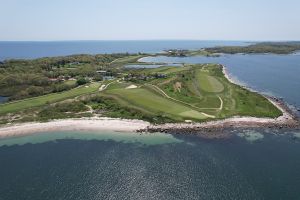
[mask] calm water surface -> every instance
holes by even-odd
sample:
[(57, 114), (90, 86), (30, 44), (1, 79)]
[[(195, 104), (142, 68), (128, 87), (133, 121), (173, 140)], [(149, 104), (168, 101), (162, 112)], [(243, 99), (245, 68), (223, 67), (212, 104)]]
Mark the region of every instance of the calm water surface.
[(114, 53), (126, 53), (124, 52), (135, 53), (141, 52), (148, 53), (156, 53), (160, 52), (164, 50), (173, 49), (199, 49), (205, 47), (212, 47), (218, 45), (245, 45), (250, 44), (246, 42), (232, 41), (190, 41), (170, 40), (168, 41), (68, 41), (46, 42), (0, 42), (0, 61), (5, 59), (16, 58), (24, 58), (26, 59), (43, 57), (62, 56), (74, 54), (91, 54)]
[[(7, 139), (1, 143), (0, 152), (0, 200), (22, 199), (167, 199), (299, 199), (300, 171), (300, 140), (299, 133), (291, 133), (287, 135), (270, 134), (262, 135), (261, 131), (243, 130), (237, 131), (238, 135), (230, 139), (218, 140), (207, 140), (194, 136), (174, 136), (168, 135), (164, 137), (160, 135), (149, 136), (145, 139), (135, 141), (132, 136), (123, 137), (119, 135), (115, 137), (99, 136), (95, 133), (83, 133), (79, 136), (75, 135), (81, 133), (53, 133), (57, 138), (48, 133), (36, 135), (33, 144), (24, 142), (24, 138), (14, 138), (12, 143)], [(32, 136), (26, 136), (33, 140)]]

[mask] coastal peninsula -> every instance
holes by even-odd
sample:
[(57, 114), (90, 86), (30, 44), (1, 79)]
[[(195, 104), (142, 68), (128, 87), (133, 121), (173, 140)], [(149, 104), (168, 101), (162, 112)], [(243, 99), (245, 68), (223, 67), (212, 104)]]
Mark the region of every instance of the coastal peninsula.
[(298, 127), (298, 121), (284, 103), (278, 99), (262, 95), (239, 85), (232, 80), (226, 70), (225, 66), (218, 64), (186, 64), (140, 63), (139, 59), (149, 55), (145, 54), (112, 54), (110, 55), (80, 55), (29, 60), (8, 60), (1, 63), (0, 96), (9, 96), (9, 101), (0, 105), (0, 137), (12, 136), (52, 130), (107, 130), (149, 132), (201, 132), (201, 130), (221, 129), (225, 127)]

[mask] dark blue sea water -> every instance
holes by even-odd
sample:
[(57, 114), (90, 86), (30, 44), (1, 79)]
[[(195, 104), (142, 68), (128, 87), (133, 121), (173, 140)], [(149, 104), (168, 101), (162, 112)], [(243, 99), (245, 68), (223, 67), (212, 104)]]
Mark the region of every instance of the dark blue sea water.
[[(147, 135), (140, 135), (135, 133), (73, 132), (60, 132), (44, 133), (14, 138), (0, 139), (0, 200), (67, 199), (91, 199), (180, 199), (283, 199), (293, 200), (300, 199), (300, 130), (285, 130), (252, 129), (248, 130), (226, 130), (232, 133), (233, 137), (226, 139), (210, 140), (201, 138), (197, 136), (185, 136), (161, 134)], [(232, 76), (244, 84), (258, 90), (282, 97), (289, 103), (295, 106), (300, 106), (300, 81), (298, 77), (300, 70), (300, 55), (295, 55), (228, 55), (217, 58), (196, 57), (186, 58), (170, 58), (164, 57), (143, 59), (144, 61), (159, 62), (180, 62), (198, 63), (217, 62), (226, 65)], [(118, 52), (129, 46), (116, 48)], [(155, 52), (165, 49), (156, 47)], [(33, 57), (40, 55), (32, 53)]]
[[(42, 140), (33, 144), (27, 143), (23, 145), (22, 137), (19, 145), (0, 146), (0, 200), (12, 200), (19, 199), (26, 200), (41, 199), (45, 200), (62, 199), (66, 200), (99, 199), (162, 199), (166, 200), (173, 199), (262, 199), (299, 199), (300, 171), (300, 138), (296, 139), (297, 134), (279, 135), (275, 131), (262, 136), (261, 132), (249, 131), (244, 130), (235, 132), (248, 135), (252, 134), (257, 136), (248, 138), (242, 135), (228, 139), (210, 140), (202, 139), (197, 136), (169, 136), (165, 143), (147, 143), (148, 140), (155, 140), (155, 136), (142, 141), (129, 141), (125, 138), (121, 140), (102, 138), (74, 139), (68, 135), (66, 139), (60, 139), (53, 141)], [(53, 133), (61, 136), (65, 133)], [(35, 140), (43, 134), (35, 136)], [(1, 145), (10, 142), (6, 140)], [(14, 144), (18, 143), (15, 138)]]
[(114, 53), (127, 53), (125, 52), (134, 53), (142, 52), (147, 53), (156, 53), (160, 52), (164, 50), (177, 48), (184, 49), (199, 49), (205, 47), (212, 47), (218, 45), (245, 45), (249, 44), (245, 42), (233, 41), (175, 41), (169, 40), (171, 41), (69, 41), (47, 42), (0, 42), (0, 61), (5, 59), (18, 58), (23, 58), (27, 59), (32, 58), (44, 57), (61, 56), (75, 54), (91, 54)]

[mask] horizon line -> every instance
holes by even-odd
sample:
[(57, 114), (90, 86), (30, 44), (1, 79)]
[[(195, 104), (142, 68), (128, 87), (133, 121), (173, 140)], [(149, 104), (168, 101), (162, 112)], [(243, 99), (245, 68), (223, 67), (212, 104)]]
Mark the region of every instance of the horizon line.
[(216, 42), (220, 41), (239, 42), (299, 42), (300, 40), (300, 39), (298, 40), (243, 40), (219, 39), (207, 39), (209, 40), (203, 39), (106, 39), (97, 39), (85, 40), (79, 39), (77, 40), (0, 40), (0, 42), (95, 42), (99, 41), (104, 42), (112, 42), (117, 41), (115, 42), (120, 42), (125, 41), (123, 42), (138, 41), (207, 41)]

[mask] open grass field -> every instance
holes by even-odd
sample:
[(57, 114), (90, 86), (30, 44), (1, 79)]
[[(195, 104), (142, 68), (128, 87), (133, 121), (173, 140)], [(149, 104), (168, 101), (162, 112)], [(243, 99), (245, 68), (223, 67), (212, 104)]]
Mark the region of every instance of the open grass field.
[(204, 50), (197, 50), (193, 51), (189, 51), (187, 55), (190, 56), (209, 56), (213, 55), (209, 52)]
[(169, 74), (182, 72), (190, 69), (192, 67), (188, 65), (183, 66), (185, 67), (179, 67), (175, 66), (177, 67), (171, 66), (163, 66), (158, 68), (148, 69), (144, 69), (143, 72), (146, 73), (158, 73)]
[[(206, 110), (215, 110), (220, 107), (220, 101), (218, 95), (214, 94), (217, 92), (220, 93), (221, 90), (224, 90), (224, 86), (215, 78), (207, 74), (209, 72), (205, 72), (200, 69), (190, 66), (184, 71), (180, 71), (180, 73), (176, 73), (171, 75), (166, 81), (154, 82), (156, 84), (170, 96), (174, 98), (188, 103), (196, 107), (201, 111)], [(200, 80), (198, 79), (200, 75)]]
[(144, 86), (139, 88), (133, 89), (120, 88), (114, 89), (117, 87), (112, 85), (110, 89), (109, 87), (105, 92), (107, 94), (113, 95), (127, 102), (125, 106), (129, 107), (133, 105), (142, 109), (147, 110), (152, 113), (156, 114), (165, 115), (175, 120), (182, 120), (189, 119), (200, 120), (208, 118), (198, 111), (193, 109), (190, 107), (177, 102), (173, 101), (154, 91)]
[[(187, 65), (184, 67), (163, 67), (152, 69), (135, 69), (145, 76), (157, 73), (167, 74), (167, 78), (157, 78), (139, 82), (140, 88), (128, 90), (125, 86), (113, 86), (104, 92), (123, 100), (123, 106), (133, 106), (140, 108), (145, 111), (159, 115), (166, 115), (170, 118), (179, 121), (190, 119), (197, 121), (202, 121), (211, 118), (225, 118), (233, 116), (245, 116), (268, 117), (276, 118), (282, 114), (278, 109), (265, 98), (259, 94), (247, 90), (228, 81), (223, 74), (221, 66), (213, 64), (207, 65)], [(124, 101), (128, 103), (124, 105)]]
[(52, 103), (60, 101), (91, 93), (98, 91), (98, 89), (100, 85), (100, 83), (91, 83), (91, 84), (73, 89), (65, 92), (50, 94), (48, 95), (31, 98), (19, 101), (12, 102), (0, 105), (0, 115), (3, 114), (16, 112), (20, 111), (34, 107), (37, 107), (45, 105), (49, 103)]
[(214, 77), (207, 74), (207, 73), (200, 70), (196, 70), (196, 79), (201, 89), (207, 92), (218, 93), (222, 92), (224, 89), (224, 87), (222, 83)]
[(64, 82), (65, 84), (73, 86), (74, 85), (76, 85), (76, 80), (68, 80)]
[(116, 67), (120, 67), (124, 65), (126, 65), (130, 63), (136, 63), (138, 60), (139, 59), (145, 56), (139, 55), (131, 55), (126, 57), (116, 59), (110, 63), (111, 66)]

